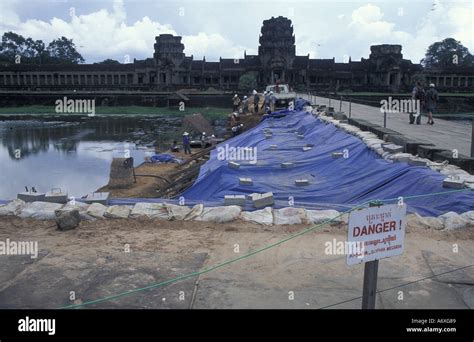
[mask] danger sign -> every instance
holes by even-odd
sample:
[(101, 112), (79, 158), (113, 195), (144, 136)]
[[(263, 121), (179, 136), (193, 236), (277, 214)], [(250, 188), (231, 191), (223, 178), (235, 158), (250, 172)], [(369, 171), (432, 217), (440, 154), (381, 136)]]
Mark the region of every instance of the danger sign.
[(353, 247), (347, 255), (347, 264), (352, 265), (394, 256), (399, 255), (403, 253), (403, 249), (406, 221), (406, 205), (385, 205), (378, 207), (370, 207), (366, 209), (351, 212), (349, 217), (348, 234), (348, 244)]

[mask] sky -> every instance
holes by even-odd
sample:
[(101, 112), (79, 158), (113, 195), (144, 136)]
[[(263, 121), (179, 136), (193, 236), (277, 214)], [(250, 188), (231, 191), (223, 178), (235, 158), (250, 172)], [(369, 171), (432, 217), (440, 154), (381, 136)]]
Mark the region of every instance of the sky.
[(282, 15), (292, 20), (296, 42), (297, 55), (308, 55), (312, 58), (335, 58), (337, 62), (367, 58), (370, 52), (370, 44), (401, 44), (404, 57), (418, 63), (423, 57), (429, 45), (449, 37), (457, 39), (473, 53), (474, 49), (474, 0), (415, 0), (405, 1), (383, 0), (379, 1), (299, 0), (238, 0), (82, 0), (78, 1), (60, 0), (0, 0), (0, 34), (10, 31), (47, 43), (61, 36), (71, 37), (88, 64), (109, 58), (124, 62), (153, 57), (154, 38), (161, 33), (169, 33), (182, 36), (186, 55), (193, 55), (195, 59), (202, 59), (205, 55), (207, 61), (218, 61), (219, 57), (232, 58), (243, 58), (244, 50), (249, 54), (257, 54), (260, 31), (263, 20)]

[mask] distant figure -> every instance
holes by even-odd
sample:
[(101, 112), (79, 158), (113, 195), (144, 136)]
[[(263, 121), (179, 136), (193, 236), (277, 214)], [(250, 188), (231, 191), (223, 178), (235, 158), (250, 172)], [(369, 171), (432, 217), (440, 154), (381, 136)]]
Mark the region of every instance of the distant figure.
[(238, 111), (240, 103), (240, 99), (237, 94), (235, 94), (232, 100), (233, 104), (233, 110), (234, 112)]
[(246, 96), (243, 97), (242, 106), (242, 112), (243, 114), (247, 114), (248, 112), (248, 97)]
[(177, 141), (175, 140), (174, 139), (173, 144), (171, 148), (171, 152), (179, 152), (179, 148), (177, 144)]
[(206, 141), (207, 139), (206, 132), (203, 132), (200, 139), (201, 141), (201, 147), (204, 149), (206, 146)]
[(434, 124), (433, 117), (433, 112), (435, 111), (437, 102), (439, 99), (439, 95), (435, 88), (435, 84), (431, 83), (427, 92), (426, 93), (425, 100), (426, 104), (426, 108), (428, 112), (428, 120), (427, 124), (431, 124), (432, 125)]
[(259, 104), (260, 98), (256, 90), (253, 91), (254, 101), (254, 110), (255, 114), (258, 114), (259, 110)]
[(270, 91), (270, 109), (272, 113), (275, 110), (276, 98), (273, 92), (274, 91)]
[(237, 134), (238, 136), (238, 127), (240, 126), (234, 126), (231, 128), (232, 134), (232, 135), (234, 138)]
[(211, 145), (212, 146), (216, 144), (216, 138), (214, 134), (212, 134), (209, 140), (209, 141)]
[[(418, 111), (419, 109), (419, 114), (416, 118), (416, 124), (420, 125), (421, 119), (421, 109), (424, 105), (425, 101), (425, 92), (420, 81), (417, 81), (415, 87), (413, 88), (412, 95), (412, 100), (417, 101), (419, 104)], [(415, 121), (415, 116), (413, 112), (409, 114), (410, 124), (413, 124)]]
[(264, 95), (264, 108), (266, 109), (267, 107), (270, 108), (271, 97), (270, 92), (265, 92)]
[(183, 145), (184, 153), (187, 154), (191, 154), (190, 141), (189, 134), (188, 132), (184, 132), (183, 135)]

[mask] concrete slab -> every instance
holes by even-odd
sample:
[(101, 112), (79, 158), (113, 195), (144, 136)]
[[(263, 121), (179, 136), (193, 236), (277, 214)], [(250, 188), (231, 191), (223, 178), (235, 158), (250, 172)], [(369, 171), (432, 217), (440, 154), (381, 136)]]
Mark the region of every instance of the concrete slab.
[(233, 205), (244, 206), (246, 202), (246, 196), (244, 195), (225, 195), (224, 200), (224, 205)]

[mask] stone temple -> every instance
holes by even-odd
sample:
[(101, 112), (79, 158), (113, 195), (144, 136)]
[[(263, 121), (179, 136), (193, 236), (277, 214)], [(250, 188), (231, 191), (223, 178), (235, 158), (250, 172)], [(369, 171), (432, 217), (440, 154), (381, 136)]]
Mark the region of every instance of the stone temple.
[(186, 56), (184, 52), (185, 47), (181, 41), (181, 37), (163, 33), (156, 38), (153, 57), (143, 60), (136, 60), (132, 63), (116, 65), (89, 64), (69, 65), (27, 65), (17, 64), (0, 68), (0, 89), (31, 90), (88, 90), (173, 91), (181, 89), (195, 89), (204, 90), (210, 88), (237, 91), (240, 76), (250, 73), (255, 74), (259, 90), (266, 85), (277, 81), (288, 84), (298, 90), (331, 91), (349, 90), (358, 91), (410, 91), (415, 80), (422, 79), (426, 83), (435, 83), (439, 90), (461, 92), (474, 90), (474, 67), (455, 67), (444, 69), (425, 69), (420, 65), (403, 58), (401, 45), (371, 45), (369, 58), (356, 61), (349, 60), (345, 63), (339, 63), (332, 59), (310, 59), (309, 55), (301, 56), (296, 55), (295, 37), (291, 20), (281, 17), (264, 20), (259, 39), (258, 55), (249, 55), (244, 52), (244, 58), (221, 58), (217, 61), (196, 60), (191, 56)]

